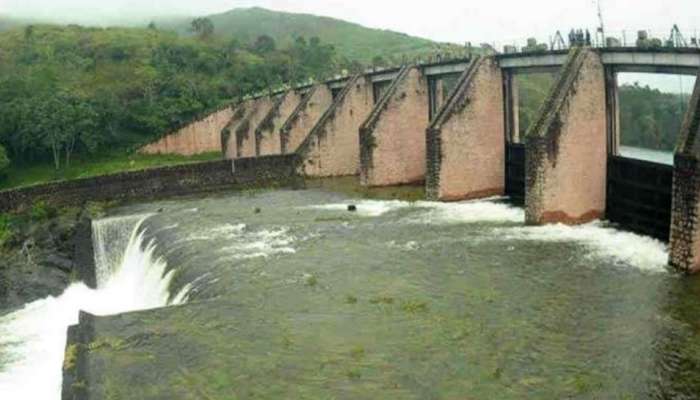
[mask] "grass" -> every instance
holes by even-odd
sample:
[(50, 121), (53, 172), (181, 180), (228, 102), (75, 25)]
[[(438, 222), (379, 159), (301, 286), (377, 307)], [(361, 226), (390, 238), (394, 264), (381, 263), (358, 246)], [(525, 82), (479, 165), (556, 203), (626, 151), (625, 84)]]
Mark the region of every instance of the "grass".
[(6, 171), (6, 177), (0, 181), (0, 190), (28, 186), (56, 181), (84, 178), (145, 169), (221, 159), (221, 152), (213, 152), (194, 156), (166, 155), (151, 155), (114, 153), (74, 160), (70, 166), (56, 170), (51, 162), (46, 162), (29, 165), (11, 165)]

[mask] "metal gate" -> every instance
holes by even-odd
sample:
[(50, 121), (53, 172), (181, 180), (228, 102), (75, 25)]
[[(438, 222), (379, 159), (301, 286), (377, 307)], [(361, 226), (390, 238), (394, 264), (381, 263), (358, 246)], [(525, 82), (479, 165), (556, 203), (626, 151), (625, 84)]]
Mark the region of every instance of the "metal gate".
[(673, 171), (673, 166), (617, 156), (608, 156), (606, 219), (618, 224), (625, 229), (654, 237), (668, 242), (670, 233)]
[(518, 143), (506, 143), (506, 163), (505, 167), (506, 173), (506, 195), (509, 196), (512, 202), (518, 205), (523, 205), (525, 200), (525, 145)]

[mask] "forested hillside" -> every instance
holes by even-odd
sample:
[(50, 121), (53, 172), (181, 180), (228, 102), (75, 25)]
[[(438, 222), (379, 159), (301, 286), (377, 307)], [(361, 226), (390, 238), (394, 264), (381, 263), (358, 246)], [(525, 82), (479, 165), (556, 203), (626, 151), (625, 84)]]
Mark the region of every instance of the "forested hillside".
[[(411, 57), (436, 52), (440, 49), (456, 48), (456, 45), (440, 44), (433, 41), (391, 31), (367, 28), (357, 24), (331, 18), (305, 14), (298, 14), (274, 11), (255, 7), (257, 8), (235, 9), (228, 12), (209, 16), (215, 27), (214, 34), (226, 38), (234, 37), (245, 42), (251, 41), (262, 35), (270, 36), (281, 46), (292, 45), (296, 37), (319, 37), (336, 48), (338, 55), (347, 59), (367, 63), (380, 59), (398, 62), (404, 57)], [(163, 21), (163, 27), (177, 30), (182, 34), (187, 34), (190, 30), (190, 19), (185, 19), (178, 21)]]
[[(322, 43), (318, 38), (299, 39), (282, 49), (268, 36), (249, 43), (201, 34), (189, 37), (181, 37), (174, 33), (151, 29), (61, 27), (57, 26), (28, 26), (0, 33), (0, 143), (15, 166), (50, 161), (57, 170), (69, 164), (74, 157), (119, 149), (127, 150), (144, 143), (205, 111), (217, 107), (242, 95), (262, 90), (286, 82), (297, 82), (310, 78), (321, 78), (340, 69), (333, 48)], [(0, 167), (7, 163), (0, 149)]]

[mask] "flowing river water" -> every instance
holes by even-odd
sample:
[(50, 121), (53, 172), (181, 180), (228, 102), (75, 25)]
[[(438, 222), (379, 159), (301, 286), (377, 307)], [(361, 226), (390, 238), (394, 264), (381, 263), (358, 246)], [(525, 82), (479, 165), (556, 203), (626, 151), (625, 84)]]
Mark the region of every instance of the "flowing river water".
[[(655, 240), (616, 229), (600, 222), (577, 227), (562, 226), (524, 227), (522, 210), (497, 199), (457, 203), (363, 199), (323, 187), (301, 191), (265, 191), (149, 203), (120, 208), (108, 219), (94, 222), (99, 288), (95, 291), (75, 283), (60, 297), (38, 301), (17, 312), (0, 317), (0, 399), (59, 399), (66, 326), (76, 322), (79, 308), (101, 316), (180, 303), (234, 299), (242, 309), (259, 310), (261, 320), (278, 321), (301, 309), (308, 317), (294, 324), (292, 345), (324, 352), (336, 346), (358, 364), (344, 376), (324, 376), (322, 388), (310, 377), (294, 387), (308, 386), (303, 393), (322, 397), (331, 386), (337, 392), (354, 389), (357, 399), (393, 385), (403, 388), (393, 398), (584, 398), (627, 399), (697, 398), (700, 391), (700, 282), (668, 271), (666, 245)], [(262, 366), (250, 364), (246, 382), (263, 393), (288, 376), (263, 373)], [(222, 340), (235, 343), (238, 337), (261, 336), (253, 349), (268, 358), (283, 357), (266, 351), (265, 334), (252, 326), (236, 326), (236, 333)], [(319, 361), (313, 351), (296, 358), (291, 372)], [(347, 211), (349, 203), (357, 206), (357, 212)], [(324, 335), (315, 334), (322, 325)]]

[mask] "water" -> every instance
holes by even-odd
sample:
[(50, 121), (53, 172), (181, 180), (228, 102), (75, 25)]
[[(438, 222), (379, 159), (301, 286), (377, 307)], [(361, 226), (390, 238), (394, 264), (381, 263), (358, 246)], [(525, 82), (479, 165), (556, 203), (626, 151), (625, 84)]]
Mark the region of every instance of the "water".
[[(319, 188), (303, 191), (254, 192), (133, 205), (114, 210), (115, 217), (95, 223), (97, 256), (102, 273), (98, 292), (74, 284), (63, 296), (34, 303), (24, 310), (0, 319), (0, 330), (14, 335), (0, 346), (0, 360), (11, 358), (0, 374), (0, 393), (10, 398), (57, 399), (66, 325), (76, 322), (79, 307), (98, 314), (111, 314), (132, 309), (151, 308), (186, 300), (194, 309), (171, 308), (155, 317), (132, 316), (129, 335), (145, 332), (163, 333), (163, 338), (102, 354), (106, 374), (115, 382), (113, 398), (133, 398), (135, 392), (168, 399), (195, 389), (219, 400), (256, 394), (260, 398), (377, 398), (377, 392), (396, 399), (489, 398), (693, 399), (700, 390), (700, 280), (676, 275), (666, 268), (668, 253), (665, 243), (609, 227), (604, 221), (577, 227), (561, 226), (525, 227), (523, 211), (497, 199), (457, 203), (362, 199), (359, 193)], [(178, 271), (164, 275), (166, 263)], [(50, 382), (44, 393), (36, 382)], [(151, 355), (146, 364), (139, 364), (143, 354)], [(357, 205), (357, 212), (347, 212), (348, 204)], [(143, 375), (136, 383), (131, 370)], [(99, 326), (106, 330), (110, 322), (104, 319)], [(126, 254), (122, 263), (113, 255)]]
[(671, 151), (665, 151), (648, 149), (636, 147), (624, 146), (620, 146), (619, 151), (620, 155), (624, 157), (643, 160), (653, 162), (670, 165), (674, 165), (674, 153)]
[(143, 239), (145, 232), (139, 228), (149, 215), (135, 215), (95, 221), (93, 225), (95, 255), (98, 280), (98, 290), (91, 289), (80, 283), (73, 284), (59, 297), (51, 297), (28, 304), (23, 309), (0, 318), (0, 399), (28, 399), (47, 400), (60, 398), (63, 358), (66, 339), (67, 327), (78, 322), (78, 314), (81, 309), (97, 315), (107, 315), (136, 310), (150, 309), (183, 302), (186, 298), (187, 286), (171, 298), (168, 290), (174, 271), (166, 272), (167, 266), (165, 261), (154, 256), (155, 242)]
[[(218, 385), (203, 384), (210, 398), (231, 398), (233, 394), (255, 393), (262, 398), (274, 398), (285, 392), (289, 398), (373, 398), (378, 393), (401, 399), (464, 398), (697, 398), (700, 382), (700, 281), (679, 276), (666, 269), (668, 253), (665, 243), (614, 229), (601, 222), (577, 226), (523, 227), (523, 211), (496, 200), (444, 204), (421, 201), (359, 199), (323, 189), (300, 191), (280, 191), (146, 204), (124, 208), (119, 212), (136, 214), (164, 207), (165, 211), (146, 222), (159, 241), (158, 254), (181, 268), (172, 286), (191, 285), (190, 304), (213, 300), (185, 317), (175, 308), (154, 330), (187, 331), (175, 341), (185, 349), (189, 383), (217, 381)], [(166, 397), (188, 389), (178, 377), (167, 379), (168, 364), (159, 373), (142, 380), (159, 382), (149, 389)], [(109, 363), (131, 362), (143, 349), (135, 348), (123, 355), (105, 354)], [(126, 388), (133, 384), (125, 371), (109, 370), (110, 376)], [(357, 205), (357, 213), (347, 212), (349, 203)], [(158, 345), (150, 344), (146, 351), (158, 353)]]

